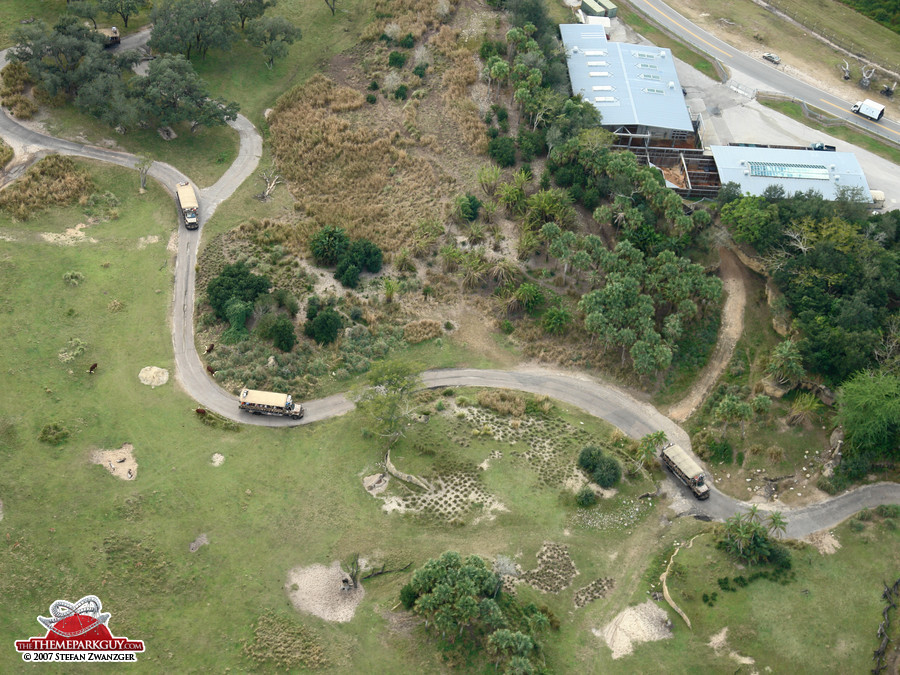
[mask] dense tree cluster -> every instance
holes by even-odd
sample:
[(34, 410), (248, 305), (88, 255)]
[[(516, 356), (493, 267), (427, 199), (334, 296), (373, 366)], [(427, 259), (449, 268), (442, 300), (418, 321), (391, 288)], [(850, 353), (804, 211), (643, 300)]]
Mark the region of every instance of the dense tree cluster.
[(500, 592), (501, 579), (479, 556), (471, 555), (464, 558), (455, 552), (447, 552), (438, 558), (430, 560), (413, 574), (411, 581), (401, 589), (400, 599), (404, 606), (423, 617), (428, 628), (439, 636), (451, 648), (462, 649), (470, 653), (486, 653), (504, 673), (543, 673), (542, 647), (538, 639), (550, 625), (550, 618), (533, 604), (521, 604), (513, 597)]
[(586, 446), (581, 450), (578, 460), (578, 466), (586, 472), (594, 482), (603, 488), (612, 488), (620, 481), (622, 473), (621, 466), (615, 458), (605, 453), (600, 446)]
[(319, 229), (310, 240), (310, 250), (317, 264), (328, 266), (336, 266), (335, 277), (344, 287), (357, 288), (361, 272), (378, 273), (383, 266), (383, 253), (377, 245), (366, 239), (351, 240), (344, 229), (336, 226), (326, 226)]

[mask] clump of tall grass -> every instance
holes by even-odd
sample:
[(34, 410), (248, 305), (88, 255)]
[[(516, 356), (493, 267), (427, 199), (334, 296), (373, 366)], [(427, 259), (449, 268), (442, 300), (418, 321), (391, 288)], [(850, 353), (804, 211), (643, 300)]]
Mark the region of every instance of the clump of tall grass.
[(477, 399), (480, 406), (491, 409), (502, 415), (510, 415), (514, 417), (522, 417), (526, 410), (526, 400), (524, 396), (513, 391), (501, 390), (483, 390), (478, 392)]
[(404, 328), (404, 339), (411, 344), (416, 344), (443, 335), (443, 329), (440, 321), (424, 319), (408, 323)]
[(18, 220), (27, 220), (35, 214), (53, 206), (69, 205), (90, 194), (93, 188), (93, 181), (86, 171), (76, 166), (72, 159), (58, 155), (49, 155), (30, 168), (23, 177), (0, 193), (0, 206)]

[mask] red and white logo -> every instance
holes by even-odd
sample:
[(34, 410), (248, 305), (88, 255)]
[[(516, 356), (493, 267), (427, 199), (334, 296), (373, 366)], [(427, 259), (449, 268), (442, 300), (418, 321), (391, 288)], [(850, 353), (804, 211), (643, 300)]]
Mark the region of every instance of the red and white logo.
[(111, 615), (102, 611), (101, 601), (96, 596), (88, 595), (73, 603), (63, 600), (57, 600), (50, 607), (50, 617), (37, 616), (37, 621), (47, 629), (45, 637), (35, 637), (15, 642), (16, 650), (21, 653), (24, 661), (29, 662), (51, 661), (60, 662), (102, 662), (106, 661), (127, 662), (136, 662), (136, 653), (145, 651), (143, 641), (113, 636), (106, 624)]

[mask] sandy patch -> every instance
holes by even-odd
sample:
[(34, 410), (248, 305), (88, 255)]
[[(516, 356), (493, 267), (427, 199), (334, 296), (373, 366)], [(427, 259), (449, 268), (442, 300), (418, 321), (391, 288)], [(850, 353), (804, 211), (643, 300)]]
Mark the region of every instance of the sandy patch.
[(153, 366), (147, 366), (140, 371), (139, 376), (141, 383), (152, 387), (160, 386), (168, 382), (169, 374), (167, 369), (160, 368)]
[(386, 473), (382, 473), (378, 474), (374, 474), (363, 478), (363, 487), (372, 495), (376, 495), (385, 490), (389, 482), (389, 475)]
[(158, 243), (159, 241), (159, 237), (155, 235), (148, 235), (150, 236), (140, 237), (138, 241), (137, 248), (140, 250), (144, 249), (147, 245)]
[(815, 532), (802, 539), (816, 548), (821, 555), (829, 555), (834, 553), (841, 548), (841, 544), (837, 539), (832, 532), (824, 530)]
[(114, 450), (97, 450), (91, 453), (91, 462), (95, 464), (103, 465), (111, 474), (123, 480), (134, 480), (136, 476), (138, 465), (133, 455), (133, 445), (130, 443), (125, 443), (120, 449)]
[(198, 551), (200, 547), (204, 546), (209, 544), (209, 540), (206, 533), (202, 533), (189, 545), (189, 549), (192, 554)]
[(717, 653), (727, 650), (730, 658), (742, 665), (753, 665), (755, 662), (753, 658), (741, 655), (737, 652), (728, 648), (727, 641), (727, 637), (728, 627), (726, 626), (716, 634), (712, 636), (707, 644)]
[(73, 228), (67, 228), (64, 233), (41, 233), (40, 235), (43, 240), (54, 244), (65, 246), (69, 246), (84, 242), (97, 243), (96, 239), (87, 237), (83, 230), (89, 226), (84, 223), (79, 223)]
[(612, 659), (618, 659), (633, 653), (634, 645), (641, 642), (668, 639), (672, 637), (672, 633), (668, 623), (668, 617), (666, 611), (649, 600), (642, 604), (625, 609), (601, 630), (595, 629), (591, 630), (595, 635), (603, 638), (612, 651)]
[(356, 608), (365, 595), (364, 586), (349, 590), (342, 590), (342, 581), (348, 577), (340, 568), (340, 563), (336, 561), (328, 567), (318, 564), (303, 568), (298, 567), (290, 570), (285, 588), (294, 607), (299, 611), (311, 614), (328, 621), (337, 622), (349, 622), (354, 616)]
[(221, 466), (225, 460), (225, 456), (220, 453), (213, 453), (211, 460), (212, 465), (215, 467)]
[(167, 243), (166, 248), (167, 252), (175, 253), (177, 252), (178, 240), (178, 231), (176, 230), (172, 232), (172, 233)]

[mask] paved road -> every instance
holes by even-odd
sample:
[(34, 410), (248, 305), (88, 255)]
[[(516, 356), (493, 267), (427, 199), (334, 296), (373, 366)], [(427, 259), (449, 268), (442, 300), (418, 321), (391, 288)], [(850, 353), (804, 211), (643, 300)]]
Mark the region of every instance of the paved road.
[[(201, 228), (193, 232), (180, 229), (176, 262), (172, 325), (177, 379), (189, 395), (207, 409), (243, 423), (275, 427), (302, 425), (344, 414), (354, 408), (354, 403), (343, 394), (304, 403), (307, 413), (301, 422), (285, 418), (245, 415), (238, 411), (236, 398), (226, 392), (207, 374), (194, 345), (193, 318), (197, 253), (204, 223), (212, 216), (218, 205), (234, 192), (257, 169), (263, 141), (247, 118), (240, 117), (232, 126), (239, 132), (240, 148), (236, 161), (213, 186), (200, 191)], [(520, 369), (512, 371), (464, 369), (428, 370), (421, 376), (426, 387), (466, 386), (506, 388), (546, 395), (579, 408), (614, 425), (634, 439), (662, 429), (670, 439), (690, 450), (689, 437), (684, 430), (649, 404), (638, 400), (624, 391), (585, 375), (538, 369)], [(801, 509), (783, 509), (788, 525), (787, 536), (800, 537), (820, 529), (831, 527), (862, 508), (884, 503), (900, 503), (900, 484), (879, 484), (861, 488), (823, 503)], [(14, 147), (35, 153), (48, 151), (100, 160), (131, 168), (135, 166), (137, 158), (129, 154), (58, 139), (27, 129), (8, 116), (5, 110), (0, 115), (0, 135)], [(747, 508), (746, 504), (725, 495), (711, 485), (711, 498), (704, 502), (692, 501), (694, 513), (720, 521)], [(188, 178), (169, 165), (154, 161), (149, 174), (171, 192), (174, 184)], [(691, 499), (690, 493), (670, 477), (670, 489), (680, 490)], [(5, 59), (5, 53), (0, 52), (0, 63)]]
[(743, 53), (693, 23), (660, 0), (628, 0), (629, 4), (682, 39), (718, 60), (731, 69), (739, 71), (766, 85), (768, 89), (791, 96), (864, 128), (873, 133), (900, 143), (900, 123), (884, 118), (876, 123), (849, 111), (852, 102), (848, 102), (789, 75), (773, 65)]

